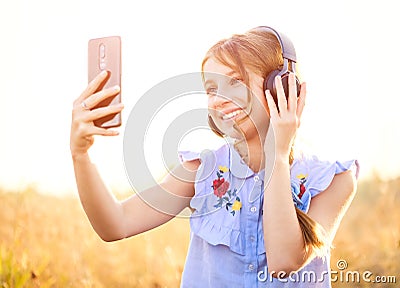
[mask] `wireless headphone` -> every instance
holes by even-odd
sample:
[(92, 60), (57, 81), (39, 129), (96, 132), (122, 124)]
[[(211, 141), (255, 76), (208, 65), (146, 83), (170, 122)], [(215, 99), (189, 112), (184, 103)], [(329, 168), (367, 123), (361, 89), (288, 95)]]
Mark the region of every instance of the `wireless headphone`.
[[(274, 29), (270, 27), (266, 26), (260, 26), (255, 29), (262, 29), (274, 34), (280, 44), (282, 52), (283, 62), (283, 68), (271, 71), (264, 81), (264, 91), (269, 90), (275, 101), (276, 105), (278, 104), (277, 97), (277, 93), (276, 89), (275, 80), (276, 76), (280, 76), (282, 80), (283, 88), (287, 99), (289, 92), (289, 84), (288, 86), (289, 73), (292, 72), (296, 74), (295, 68), (296, 58), (296, 54), (295, 49), (293, 44), (287, 36), (281, 33), (279, 33)], [(297, 76), (295, 78), (297, 89), (297, 96), (299, 96), (300, 90), (300, 82)]]
[[(268, 26), (259, 26), (254, 29), (264, 30), (269, 32), (273, 34), (277, 39), (280, 45), (282, 51), (283, 63), (283, 68), (271, 71), (265, 79), (263, 85), (264, 91), (269, 90), (277, 106), (279, 112), (277, 94), (276, 88), (275, 81), (276, 76), (280, 76), (282, 81), (282, 85), (285, 93), (286, 99), (289, 94), (289, 86), (288, 81), (289, 77), (289, 73), (292, 72), (295, 74), (295, 78), (297, 91), (297, 98), (300, 93), (300, 82), (296, 74), (295, 68), (296, 58), (296, 54), (295, 49), (293, 44), (287, 36), (283, 34)], [(218, 128), (212, 119), (211, 115), (208, 115), (208, 121), (209, 125), (213, 132), (219, 136), (223, 137), (223, 133)]]

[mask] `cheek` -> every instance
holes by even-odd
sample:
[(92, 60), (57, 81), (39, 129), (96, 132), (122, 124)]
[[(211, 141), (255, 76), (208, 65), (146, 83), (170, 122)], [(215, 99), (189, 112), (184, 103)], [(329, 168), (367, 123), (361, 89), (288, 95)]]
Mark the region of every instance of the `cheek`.
[(208, 109), (212, 108), (212, 102), (211, 97), (208, 97), (207, 101)]
[[(252, 98), (252, 105), (254, 105), (254, 107), (257, 107), (257, 110), (261, 110), (265, 113), (266, 113), (269, 118), (270, 114), (270, 110), (268, 106), (266, 98), (264, 93), (261, 89), (257, 89), (259, 90), (253, 91)], [(261, 109), (258, 109), (259, 108)]]
[(260, 88), (258, 91), (254, 91), (252, 105), (252, 111), (250, 114), (253, 122), (256, 128), (260, 133), (264, 134), (268, 128), (269, 127), (270, 119), (270, 113), (268, 105), (265, 97), (263, 92)]
[(217, 113), (217, 110), (215, 100), (213, 100), (213, 97), (209, 97), (208, 100), (207, 104), (208, 114), (212, 116), (213, 116), (213, 119)]
[(260, 125), (264, 125), (265, 123), (269, 123), (269, 115), (266, 107), (259, 105), (261, 106), (257, 106), (253, 107), (251, 114), (251, 118), (252, 117), (255, 124), (259, 126)]

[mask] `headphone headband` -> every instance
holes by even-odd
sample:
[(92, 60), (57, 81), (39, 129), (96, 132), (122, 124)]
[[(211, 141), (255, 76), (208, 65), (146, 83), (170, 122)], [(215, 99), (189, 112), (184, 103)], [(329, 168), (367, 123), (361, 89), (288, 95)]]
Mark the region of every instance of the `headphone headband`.
[(282, 50), (282, 54), (283, 58), (285, 58), (293, 62), (296, 62), (296, 54), (294, 46), (290, 39), (284, 34), (283, 33), (279, 33), (274, 29), (268, 26), (259, 26), (255, 29), (264, 29), (270, 32), (275, 35), (279, 42)]

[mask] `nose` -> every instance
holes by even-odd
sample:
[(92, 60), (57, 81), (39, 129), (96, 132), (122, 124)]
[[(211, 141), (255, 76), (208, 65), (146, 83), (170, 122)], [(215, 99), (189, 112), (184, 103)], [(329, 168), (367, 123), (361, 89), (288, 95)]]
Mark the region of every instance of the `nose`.
[(219, 107), (223, 107), (226, 103), (232, 102), (231, 101), (226, 95), (225, 96), (221, 90), (217, 90), (216, 93), (211, 96), (209, 96), (208, 101), (208, 106), (215, 109)]

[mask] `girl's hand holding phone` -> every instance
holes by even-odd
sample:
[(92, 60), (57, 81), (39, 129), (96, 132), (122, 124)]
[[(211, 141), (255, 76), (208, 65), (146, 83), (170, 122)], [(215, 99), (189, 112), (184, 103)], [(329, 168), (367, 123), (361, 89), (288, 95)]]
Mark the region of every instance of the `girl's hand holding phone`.
[(72, 155), (76, 156), (80, 154), (85, 154), (94, 142), (94, 135), (115, 136), (119, 134), (119, 131), (95, 126), (94, 121), (103, 117), (121, 112), (123, 108), (123, 103), (98, 108), (94, 108), (102, 101), (116, 95), (120, 92), (120, 88), (118, 85), (96, 92), (108, 77), (110, 72), (105, 70), (100, 73), (89, 83), (87, 87), (78, 98), (74, 101), (72, 113), (72, 118), (70, 140), (70, 147)]

